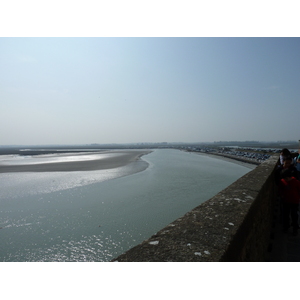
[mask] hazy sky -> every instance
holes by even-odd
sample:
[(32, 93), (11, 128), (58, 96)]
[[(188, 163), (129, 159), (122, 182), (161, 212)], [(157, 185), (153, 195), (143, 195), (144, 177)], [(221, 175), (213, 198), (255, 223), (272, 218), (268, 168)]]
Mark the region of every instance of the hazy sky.
[(298, 126), (300, 101), (300, 38), (80, 38), (9, 38), (1, 37), (0, 42), (0, 145), (39, 144), (129, 143), (142, 142), (210, 142), (224, 140), (258, 140), (262, 141), (299, 140)]

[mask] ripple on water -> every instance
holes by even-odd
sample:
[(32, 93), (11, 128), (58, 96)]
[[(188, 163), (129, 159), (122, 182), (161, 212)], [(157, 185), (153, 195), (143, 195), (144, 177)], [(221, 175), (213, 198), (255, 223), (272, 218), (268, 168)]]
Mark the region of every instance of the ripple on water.
[(121, 243), (110, 238), (103, 238), (95, 235), (93, 236), (85, 236), (80, 240), (69, 240), (71, 241), (64, 240), (60, 243), (55, 244), (47, 247), (26, 248), (15, 252), (14, 255), (8, 254), (3, 261), (16, 261), (39, 262), (103, 262), (112, 259), (114, 255), (114, 249), (118, 248)]

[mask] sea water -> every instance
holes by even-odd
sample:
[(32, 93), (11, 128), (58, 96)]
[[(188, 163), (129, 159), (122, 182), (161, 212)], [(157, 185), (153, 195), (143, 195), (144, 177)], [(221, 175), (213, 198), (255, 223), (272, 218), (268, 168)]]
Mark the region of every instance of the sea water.
[(141, 161), (120, 168), (86, 172), (5, 173), (0, 174), (1, 185), (0, 198), (0, 261), (96, 261), (109, 261), (146, 239), (173, 221), (211, 197), (251, 170), (249, 167), (207, 156), (175, 150), (161, 149), (142, 157)]

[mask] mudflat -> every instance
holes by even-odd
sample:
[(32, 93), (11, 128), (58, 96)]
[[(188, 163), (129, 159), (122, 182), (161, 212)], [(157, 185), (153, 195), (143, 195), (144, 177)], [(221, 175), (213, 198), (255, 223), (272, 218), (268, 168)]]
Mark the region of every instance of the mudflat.
[[(46, 163), (28, 164), (0, 164), (0, 173), (21, 172), (59, 172), (82, 171), (88, 171), (108, 169), (116, 168), (124, 166), (134, 161), (139, 160), (141, 156), (145, 155), (151, 152), (150, 150), (119, 150), (117, 151), (104, 151), (100, 153), (104, 156), (100, 159), (95, 159), (72, 161), (67, 161)], [(93, 156), (93, 153), (89, 153), (89, 155)], [(76, 154), (79, 156), (82, 154)], [(74, 153), (71, 155), (74, 156)]]

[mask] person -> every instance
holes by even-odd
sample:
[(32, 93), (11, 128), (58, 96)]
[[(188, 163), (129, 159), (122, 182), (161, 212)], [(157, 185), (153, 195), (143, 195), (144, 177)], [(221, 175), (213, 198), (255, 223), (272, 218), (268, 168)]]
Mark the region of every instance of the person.
[(279, 185), (279, 193), (282, 200), (283, 208), (283, 229), (286, 233), (290, 225), (290, 215), (292, 220), (291, 224), (293, 227), (293, 235), (297, 235), (299, 226), (298, 221), (298, 211), (300, 200), (300, 181), (296, 180), (292, 175), (291, 169), (286, 168), (281, 171), (282, 178)]
[(283, 148), (280, 154), (280, 163), (282, 166), (285, 159), (290, 157), (291, 158), (292, 158), (292, 154), (291, 153), (287, 148)]
[(298, 157), (297, 155), (295, 161), (296, 159), (296, 165), (295, 165), (298, 172), (298, 177), (300, 181), (300, 148), (298, 151)]
[[(286, 169), (289, 169), (291, 172), (293, 177), (297, 178), (295, 179), (300, 179), (300, 178), (296, 169), (292, 164), (292, 159), (291, 157), (287, 157), (283, 163), (283, 165), (280, 164), (275, 171), (274, 178), (275, 176), (275, 183), (278, 187), (282, 178), (282, 174), (281, 172)], [(284, 222), (283, 221), (283, 209), (284, 211), (283, 204), (284, 200), (280, 197), (280, 193), (278, 199), (279, 203), (280, 219), (280, 223)]]
[(292, 176), (296, 178), (298, 180), (300, 180), (300, 177), (298, 172), (296, 168), (293, 164), (293, 160), (292, 157), (286, 157), (283, 163), (283, 164), (278, 166), (275, 172), (275, 179), (277, 186), (282, 178), (281, 174), (282, 170), (287, 169), (288, 169), (292, 172)]

